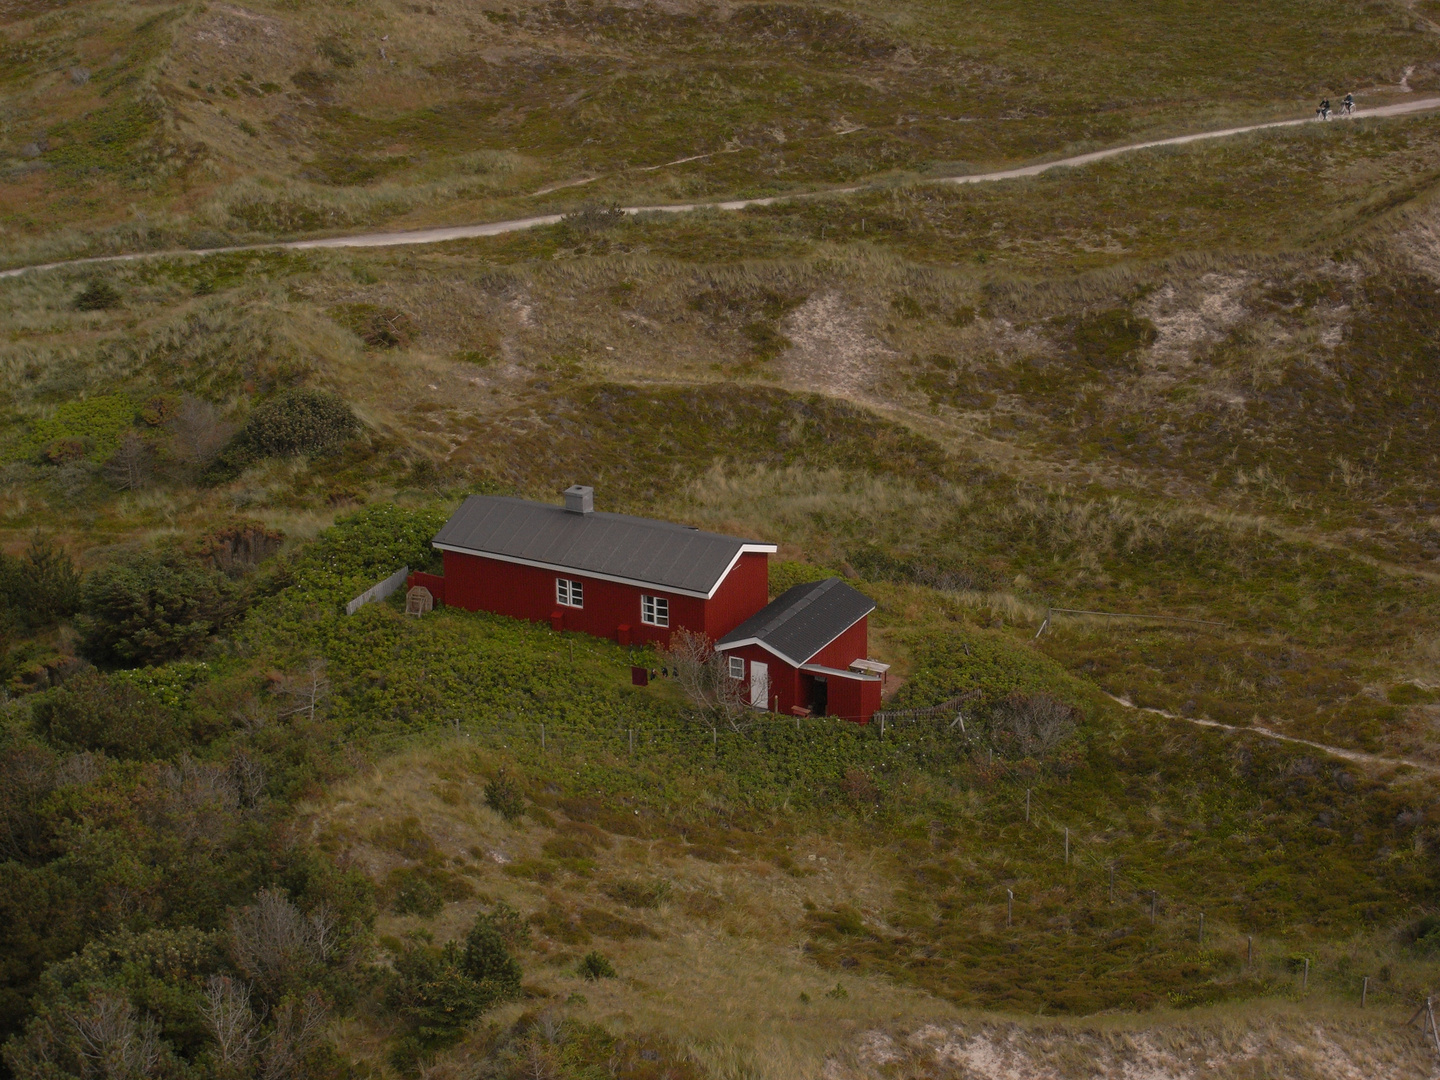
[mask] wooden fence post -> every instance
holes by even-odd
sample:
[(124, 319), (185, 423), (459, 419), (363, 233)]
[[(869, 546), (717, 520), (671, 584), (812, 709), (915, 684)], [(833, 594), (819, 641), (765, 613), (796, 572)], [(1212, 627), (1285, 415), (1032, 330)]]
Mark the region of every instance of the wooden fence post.
[(1198, 941), (1199, 945), (1203, 947), (1204, 937), (1204, 913), (1202, 910), (1199, 914), (1199, 922)]
[(1025, 816), (1025, 820), (1027, 824), (1030, 822), (1031, 796), (1031, 789), (1026, 789)]
[(1363, 978), (1362, 985), (1362, 1008), (1366, 1007), (1368, 995), (1368, 976)]
[(1064, 853), (1065, 865), (1068, 866), (1069, 862), (1070, 839), (1068, 826), (1064, 831)]
[(542, 752), (544, 752), (546, 748), (546, 732), (544, 722), (540, 726), (541, 730)]
[(1013, 891), (1007, 888), (1007, 928), (1012, 926), (1013, 922)]

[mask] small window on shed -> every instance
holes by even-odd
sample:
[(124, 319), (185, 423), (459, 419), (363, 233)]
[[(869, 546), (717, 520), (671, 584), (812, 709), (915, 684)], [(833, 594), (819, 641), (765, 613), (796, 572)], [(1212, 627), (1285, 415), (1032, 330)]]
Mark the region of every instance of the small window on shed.
[(578, 608), (583, 607), (583, 582), (576, 580), (558, 578), (556, 584), (556, 600), (560, 605)]
[(669, 627), (668, 598), (642, 595), (641, 600), (641, 622), (647, 624), (662, 627)]
[(743, 680), (745, 676), (745, 662), (742, 657), (734, 656), (729, 657), (729, 674), (732, 679)]

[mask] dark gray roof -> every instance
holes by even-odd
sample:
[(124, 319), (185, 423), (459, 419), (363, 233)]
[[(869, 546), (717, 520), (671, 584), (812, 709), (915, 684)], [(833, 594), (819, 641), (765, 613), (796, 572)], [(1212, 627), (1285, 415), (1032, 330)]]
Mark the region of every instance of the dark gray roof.
[(474, 496), (467, 498), (434, 538), (435, 546), (487, 554), (708, 596), (743, 549), (774, 551), (774, 547), (674, 524), (612, 513), (574, 513), (559, 506), (506, 497)]
[(875, 602), (835, 577), (800, 585), (789, 589), (722, 639), (718, 645), (723, 648), (750, 641), (760, 642), (797, 666), (807, 662), (826, 645), (875, 608)]

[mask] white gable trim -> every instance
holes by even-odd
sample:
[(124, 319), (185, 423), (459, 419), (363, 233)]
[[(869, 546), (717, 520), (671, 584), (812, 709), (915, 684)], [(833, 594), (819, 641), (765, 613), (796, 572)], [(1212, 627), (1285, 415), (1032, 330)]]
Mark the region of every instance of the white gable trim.
[(870, 607), (814, 651), (810, 656), (802, 660), (793, 659), (760, 639), (752, 637), (732, 642), (726, 642), (716, 646), (717, 651), (725, 651), (747, 645), (758, 645), (796, 668), (800, 668), (816, 655), (865, 618), (877, 608), (873, 602)]

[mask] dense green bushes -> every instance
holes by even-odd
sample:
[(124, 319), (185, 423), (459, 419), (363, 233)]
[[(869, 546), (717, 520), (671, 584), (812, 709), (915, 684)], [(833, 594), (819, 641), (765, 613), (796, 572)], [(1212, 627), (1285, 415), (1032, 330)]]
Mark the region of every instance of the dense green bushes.
[(32, 631), (51, 625), (74, 614), (80, 606), (80, 576), (68, 554), (54, 544), (49, 538), (37, 533), (21, 557), (0, 554), (0, 602), (6, 621), (19, 628)]
[(175, 554), (134, 553), (91, 573), (84, 585), (81, 627), (84, 653), (98, 663), (130, 666), (155, 663), (203, 653), (213, 639), (233, 622), (240, 612), (236, 585), (223, 574)]
[(521, 969), (507, 947), (501, 927), (491, 915), (480, 914), (462, 944), (451, 942), (441, 949), (421, 943), (412, 943), (395, 958), (395, 973), (386, 998), (407, 1022), (410, 1030), (397, 1046), (392, 1059), (403, 1071), (410, 1072), (423, 1057), (458, 1040), (466, 1024), (497, 1003), (520, 996)]
[(181, 717), (140, 688), (92, 671), (71, 677), (62, 686), (37, 699), (31, 711), (37, 730), (55, 749), (73, 751), (100, 751), (114, 758), (148, 759), (174, 756), (188, 741), (181, 732)]

